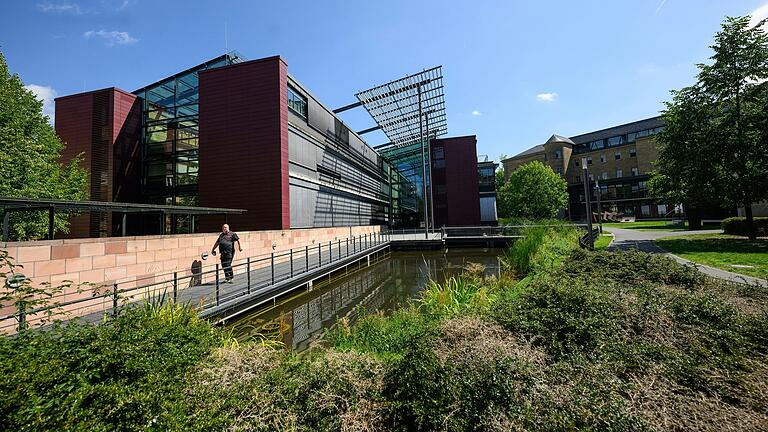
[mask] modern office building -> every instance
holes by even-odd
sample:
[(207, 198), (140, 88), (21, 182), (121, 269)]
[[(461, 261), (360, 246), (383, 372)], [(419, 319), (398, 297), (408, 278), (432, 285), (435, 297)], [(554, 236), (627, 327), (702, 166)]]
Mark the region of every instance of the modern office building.
[(594, 204), (597, 197), (595, 185), (599, 183), (603, 211), (621, 216), (630, 216), (638, 218), (668, 217), (676, 212), (675, 206), (648, 194), (647, 180), (659, 153), (653, 136), (665, 126), (660, 116), (646, 119), (568, 138), (553, 134), (546, 143), (531, 148), (502, 162), (507, 176), (521, 165), (536, 160), (546, 163), (568, 182), (569, 202), (567, 214), (571, 219), (578, 220), (585, 218), (585, 204), (582, 159), (586, 159)]
[[(401, 225), (415, 220), (416, 203), (415, 187), (288, 72), (287, 63), (279, 56), (249, 61), (231, 52), (132, 92), (111, 88), (56, 98), (56, 131), (67, 145), (61, 159), (68, 160), (82, 153), (84, 166), (90, 170), (89, 188), (91, 200), (247, 209), (247, 214), (230, 216), (229, 222), (240, 230), (278, 229), (364, 225)], [(217, 230), (221, 218), (138, 215), (128, 225), (131, 234), (195, 232)], [(121, 231), (120, 222), (107, 215), (81, 215), (72, 224), (72, 236), (109, 236)]]
[(481, 221), (481, 213), (476, 146), (476, 136), (464, 136), (439, 139), (431, 139), (430, 144), (434, 227), (450, 226), (478, 226)]

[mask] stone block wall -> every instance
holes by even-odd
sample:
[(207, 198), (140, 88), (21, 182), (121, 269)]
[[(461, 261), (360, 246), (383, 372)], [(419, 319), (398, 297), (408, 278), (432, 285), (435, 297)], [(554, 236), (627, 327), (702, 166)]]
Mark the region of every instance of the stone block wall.
[[(91, 283), (95, 286), (111, 286), (117, 282), (121, 290), (172, 279), (172, 272), (178, 272), (179, 278), (192, 277), (192, 266), (202, 266), (202, 272), (211, 270), (218, 261), (218, 257), (210, 257), (205, 261), (200, 258), (203, 253), (209, 253), (219, 233), (192, 234), (102, 238), (70, 239), (44, 241), (0, 243), (0, 250), (5, 250), (22, 268), (16, 269), (38, 285), (48, 282), (55, 286), (71, 281), (73, 286), (64, 290), (57, 300), (63, 302), (93, 296), (93, 288), (78, 289), (77, 284)], [(282, 252), (294, 248), (324, 244), (357, 236), (382, 232), (380, 226), (344, 227), (238, 232), (243, 251), (236, 254), (235, 261)], [(6, 305), (0, 305), (0, 317), (14, 312)], [(207, 274), (201, 281), (207, 282), (213, 275)], [(5, 323), (0, 321), (0, 327), (5, 327)]]

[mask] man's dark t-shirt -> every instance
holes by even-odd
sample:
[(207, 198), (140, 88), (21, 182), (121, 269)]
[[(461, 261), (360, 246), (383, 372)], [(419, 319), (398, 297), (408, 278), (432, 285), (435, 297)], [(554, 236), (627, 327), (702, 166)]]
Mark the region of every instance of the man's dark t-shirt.
[(218, 238), (217, 243), (219, 247), (219, 250), (222, 255), (227, 255), (231, 256), (234, 255), (234, 243), (240, 239), (236, 233), (229, 231), (231, 232), (225, 233), (221, 233)]

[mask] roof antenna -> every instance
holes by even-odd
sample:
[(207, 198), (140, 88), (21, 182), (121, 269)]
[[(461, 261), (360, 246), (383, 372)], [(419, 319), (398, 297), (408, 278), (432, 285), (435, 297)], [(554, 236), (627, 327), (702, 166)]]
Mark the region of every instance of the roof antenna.
[(227, 23), (225, 20), (224, 25), (224, 30), (225, 48), (225, 54), (228, 53), (228, 46), (227, 27)]

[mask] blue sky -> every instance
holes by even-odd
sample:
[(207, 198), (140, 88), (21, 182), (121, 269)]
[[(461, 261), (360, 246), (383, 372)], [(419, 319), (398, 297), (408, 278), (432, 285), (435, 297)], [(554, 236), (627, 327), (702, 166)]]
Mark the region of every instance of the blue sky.
[[(355, 92), (437, 65), (443, 65), (449, 136), (477, 134), (478, 152), (497, 159), (500, 153), (512, 155), (545, 141), (552, 133), (569, 136), (656, 115), (671, 90), (692, 83), (696, 63), (706, 61), (713, 36), (725, 15), (768, 15), (768, 0), (524, 1), (305, 1), (283, 2), (252, 1), (32, 0), (3, 2), (0, 46), (12, 70), (43, 98), (114, 86), (130, 91), (235, 48), (248, 60), (278, 54), (286, 58), (291, 73), (332, 109), (353, 102)], [(374, 124), (363, 108), (342, 114), (344, 121), (358, 131)], [(387, 142), (381, 133), (365, 135), (371, 146)]]

